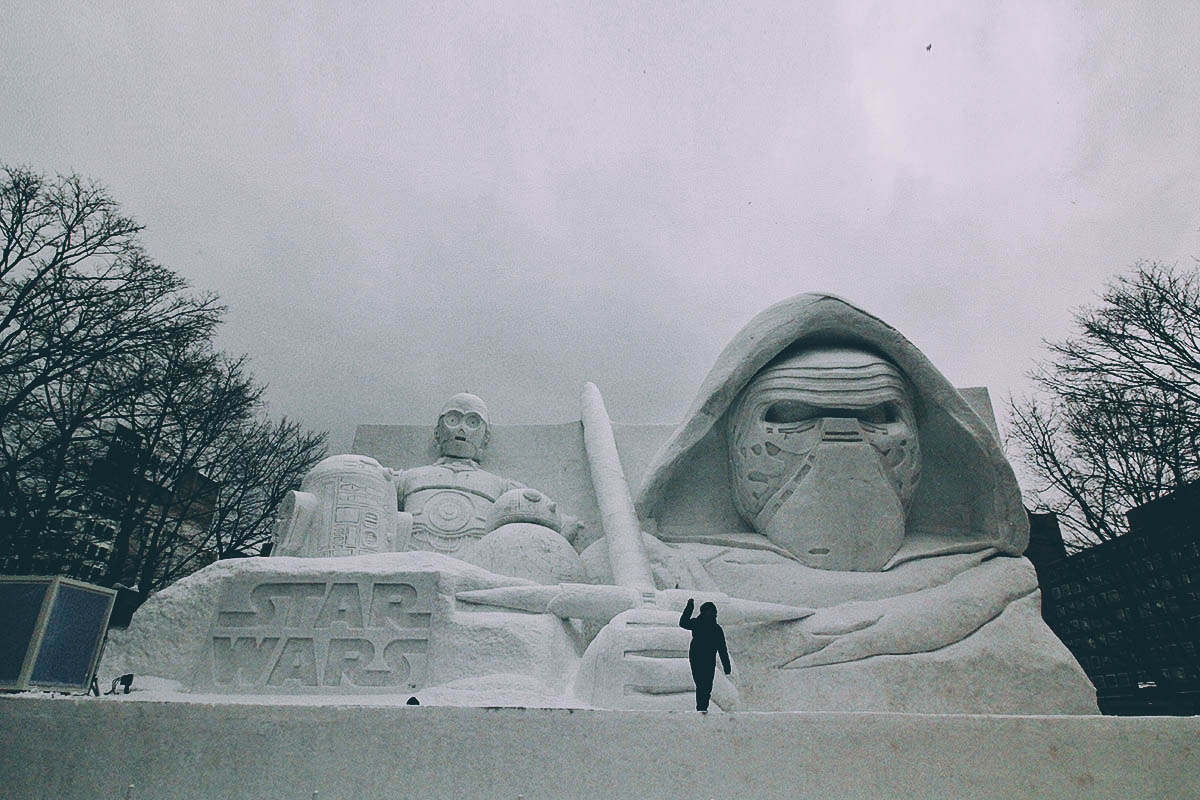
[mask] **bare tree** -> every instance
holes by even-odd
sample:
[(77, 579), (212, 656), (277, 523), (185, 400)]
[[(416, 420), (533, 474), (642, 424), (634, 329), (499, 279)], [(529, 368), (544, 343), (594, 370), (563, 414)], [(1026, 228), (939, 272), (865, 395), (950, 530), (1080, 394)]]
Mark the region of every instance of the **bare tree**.
[(250, 552), (267, 537), (276, 504), (322, 454), (325, 435), (309, 433), (293, 422), (266, 419), (261, 398), (264, 390), (247, 370), (246, 359), (215, 352), (211, 339), (224, 311), (212, 294), (190, 295), (182, 278), (142, 253), (138, 224), (123, 215), (105, 189), (73, 176), (48, 179), (28, 169), (0, 167), (0, 437), (0, 558), (12, 572), (69, 569), (80, 543), (79, 520), (99, 514), (114, 529), (105, 582), (138, 585), (143, 595), (217, 558)]
[(298, 487), (302, 478), (325, 454), (326, 434), (309, 432), (298, 423), (284, 418), (278, 421), (261, 418), (253, 424), (243, 427), (238, 436), (228, 439), (229, 455), (221, 460), (219, 471), (212, 474), (221, 487), (207, 539), (198, 549), (210, 551), (218, 558), (257, 554), (270, 539), (277, 507), (289, 491)]
[(76, 371), (107, 360), (134, 353), (169, 336), (184, 340), (211, 335), (223, 311), (213, 295), (186, 295), (186, 283), (172, 271), (151, 261), (142, 250), (137, 236), (142, 228), (122, 214), (105, 189), (72, 175), (51, 181), (29, 170), (5, 167), (0, 174), (0, 359), (0, 427), (33, 392)]
[(88, 466), (95, 455), (102, 422), (122, 397), (141, 392), (146, 376), (130, 365), (142, 351), (168, 342), (210, 337), (222, 311), (212, 295), (190, 296), (181, 277), (145, 257), (137, 237), (141, 227), (124, 215), (105, 189), (74, 176), (50, 179), (25, 168), (0, 167), (0, 553), (15, 558), (17, 570), (30, 570), (37, 554), (63, 546), (50, 522), (86, 491)]
[(1062, 342), (1047, 344), (1051, 358), (1031, 373), (1041, 395), (1013, 401), (1010, 410), (1011, 440), (1039, 484), (1027, 494), (1032, 508), (1059, 513), (1073, 548), (1116, 537), (1126, 530), (1125, 511), (1160, 497), (1200, 476), (1200, 274), (1144, 261), (1106, 287), (1098, 306), (1083, 308), (1074, 315), (1078, 334)]
[(171, 381), (161, 394), (152, 394), (119, 418), (138, 433), (142, 448), (123, 505), (125, 509), (110, 563), (109, 582), (121, 580), (138, 587), (143, 596), (217, 559), (255, 554), (269, 536), (277, 505), (324, 454), (325, 434), (314, 434), (285, 419), (275, 422), (262, 415), (262, 388), (246, 370), (245, 359), (232, 359), (209, 350), (173, 357), (163, 366)]
[(217, 467), (225, 439), (237, 436), (240, 429), (250, 422), (259, 406), (263, 389), (246, 370), (245, 358), (232, 359), (211, 350), (207, 340), (147, 351), (141, 356), (154, 366), (150, 371), (156, 376), (140, 394), (128, 397), (110, 417), (136, 437), (138, 448), (122, 478), (119, 497), (122, 510), (109, 564), (108, 580), (137, 585), (147, 592), (156, 584), (185, 527), (192, 527), (204, 517), (202, 494), (209, 491), (207, 476)]

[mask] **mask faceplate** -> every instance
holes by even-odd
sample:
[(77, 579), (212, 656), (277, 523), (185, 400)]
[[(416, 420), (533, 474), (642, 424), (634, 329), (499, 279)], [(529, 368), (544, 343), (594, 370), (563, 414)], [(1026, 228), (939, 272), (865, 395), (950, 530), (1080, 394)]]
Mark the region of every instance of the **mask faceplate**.
[(905, 518), (919, 479), (920, 455), (915, 418), (906, 382), (895, 367), (874, 354), (842, 348), (826, 348), (788, 357), (763, 369), (745, 388), (730, 412), (728, 429), (735, 507), (755, 529), (811, 567), (839, 570), (879, 570), (899, 547), (904, 534)]

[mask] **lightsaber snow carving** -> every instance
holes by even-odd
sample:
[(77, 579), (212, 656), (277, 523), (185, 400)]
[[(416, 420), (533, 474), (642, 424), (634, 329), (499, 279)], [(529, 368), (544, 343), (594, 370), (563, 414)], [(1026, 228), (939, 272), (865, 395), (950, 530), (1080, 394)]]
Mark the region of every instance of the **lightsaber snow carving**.
[(589, 382), (584, 385), (581, 401), (585, 448), (599, 509), (615, 585), (565, 583), (554, 585), (504, 587), (460, 592), (455, 597), (465, 602), (602, 622), (607, 622), (621, 612), (636, 608), (648, 607), (680, 612), (689, 598), (717, 603), (725, 624), (760, 623), (800, 619), (812, 615), (813, 609), (733, 598), (719, 592), (698, 592), (682, 589), (656, 590), (640, 526), (619, 458), (611, 422), (596, 384)]

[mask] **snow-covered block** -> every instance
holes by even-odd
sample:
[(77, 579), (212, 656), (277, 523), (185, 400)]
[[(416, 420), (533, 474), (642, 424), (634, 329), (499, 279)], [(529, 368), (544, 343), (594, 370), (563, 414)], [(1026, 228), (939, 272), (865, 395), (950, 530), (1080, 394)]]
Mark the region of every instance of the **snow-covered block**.
[(193, 692), (226, 694), (412, 694), (431, 686), (504, 674), (520, 674), (536, 680), (547, 694), (559, 694), (582, 646), (575, 628), (556, 617), (508, 611), (483, 611), (474, 606), (457, 607), (456, 592), (526, 584), (435, 553), (411, 552), (344, 558), (260, 558), (217, 562), (155, 595), (136, 613), (129, 630), (114, 636), (105, 659), (105, 669), (171, 679)]

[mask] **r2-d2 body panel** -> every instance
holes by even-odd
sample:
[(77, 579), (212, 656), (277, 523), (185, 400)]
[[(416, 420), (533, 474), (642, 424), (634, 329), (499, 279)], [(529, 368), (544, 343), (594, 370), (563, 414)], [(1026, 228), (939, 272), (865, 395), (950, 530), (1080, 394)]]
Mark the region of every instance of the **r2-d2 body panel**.
[(284, 502), (276, 526), (276, 547), (272, 554), (282, 556), (319, 557), (350, 556), (392, 551), (397, 533), (398, 514), (395, 505), (395, 490), (380, 464), (372, 458), (358, 455), (338, 455), (324, 459), (305, 476), (299, 492), (292, 492)]

